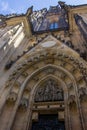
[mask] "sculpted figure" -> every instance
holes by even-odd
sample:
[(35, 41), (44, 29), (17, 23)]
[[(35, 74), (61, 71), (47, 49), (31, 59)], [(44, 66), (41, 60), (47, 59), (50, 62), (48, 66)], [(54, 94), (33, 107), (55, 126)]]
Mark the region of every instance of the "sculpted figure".
[(51, 80), (46, 81), (46, 83), (42, 86), (38, 88), (40, 89), (38, 89), (35, 97), (35, 101), (38, 102), (45, 101), (43, 102), (50, 101), (62, 101), (63, 99), (63, 90), (60, 88), (58, 88), (58, 84), (56, 83), (54, 82), (56, 81), (49, 79)]

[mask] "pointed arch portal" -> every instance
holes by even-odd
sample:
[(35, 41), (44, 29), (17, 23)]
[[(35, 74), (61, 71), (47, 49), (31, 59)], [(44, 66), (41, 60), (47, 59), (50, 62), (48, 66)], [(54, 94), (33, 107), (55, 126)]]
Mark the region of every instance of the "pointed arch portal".
[[(58, 105), (58, 102), (61, 106), (64, 105), (64, 94), (63, 89), (60, 82), (52, 76), (49, 76), (45, 78), (44, 81), (39, 84), (39, 88), (38, 86), (36, 92), (34, 99), (35, 107), (37, 104), (37, 106), (41, 107), (40, 106), (43, 107), (43, 110), (40, 110), (36, 108), (38, 112), (33, 112), (35, 113), (34, 114), (36, 113), (37, 115), (37, 119), (35, 120), (33, 119), (32, 125), (32, 129), (30, 130), (65, 130), (65, 122), (63, 118), (59, 117), (61, 115), (59, 115), (61, 112), (64, 117), (64, 108), (60, 108), (59, 111), (55, 106), (58, 106), (56, 105), (55, 105), (55, 101)], [(44, 104), (47, 104), (47, 103), (50, 104), (46, 107), (48, 107), (47, 111), (44, 107)], [(55, 111), (51, 108), (49, 109), (50, 106), (54, 107)], [(38, 103), (41, 104), (43, 103), (43, 105), (38, 106)]]
[[(64, 52), (57, 51), (53, 49), (50, 54), (49, 50), (47, 50), (43, 54), (43, 52), (33, 55), (32, 54), (32, 58), (28, 57), (27, 56), (24, 62), (18, 66), (11, 76), (8, 82), (6, 85), (5, 89), (8, 89), (7, 97), (4, 101), (0, 108), (3, 108), (3, 111), (2, 116), (4, 117), (6, 115), (3, 115), (4, 111), (8, 108), (8, 113), (11, 113), (10, 110), (7, 105), (8, 101), (9, 102), (13, 104), (9, 107), (12, 108), (12, 114), (9, 114), (11, 118), (8, 121), (7, 118), (3, 118), (8, 122), (8, 126), (5, 127), (9, 130), (11, 130), (9, 129), (15, 130), (19, 128), (21, 122), (21, 129), (28, 130), (36, 130), (36, 126), (38, 130), (55, 130), (59, 129), (66, 130), (73, 130), (76, 128), (79, 130), (85, 130), (86, 126), (86, 125), (83, 120), (86, 120), (85, 116), (86, 112), (83, 108), (84, 105), (85, 107), (86, 94), (84, 90), (86, 90), (86, 71), (87, 69), (85, 64), (80, 57), (78, 57), (74, 58), (73, 54), (69, 56), (66, 52), (66, 50), (60, 50)], [(54, 124), (58, 126), (55, 129)], [(21, 113), (23, 118), (20, 118)], [(47, 122), (46, 127), (45, 126), (45, 122), (46, 124)], [(81, 111), (84, 110), (83, 112)], [(56, 122), (57, 124), (54, 123)], [(41, 128), (40, 126), (41, 123)]]

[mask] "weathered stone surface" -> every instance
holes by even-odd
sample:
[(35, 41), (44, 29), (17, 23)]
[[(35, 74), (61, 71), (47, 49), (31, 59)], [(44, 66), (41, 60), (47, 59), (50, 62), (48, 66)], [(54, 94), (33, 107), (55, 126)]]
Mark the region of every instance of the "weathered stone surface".
[[(48, 10), (44, 9), (41, 11), (37, 11), (35, 15), (31, 6), (28, 11), (25, 15), (15, 16), (8, 16), (8, 18), (5, 16), (0, 16), (0, 130), (32, 130), (32, 125), (34, 121), (39, 123), (40, 115), (57, 115), (59, 121), (64, 123), (65, 130), (86, 130), (87, 126), (87, 45), (86, 41), (87, 37), (85, 37), (87, 33), (86, 31), (87, 11), (87, 5), (77, 6), (69, 6), (64, 3), (66, 2), (59, 2), (61, 9), (57, 6), (52, 6), (49, 11), (50, 15), (46, 14)], [(33, 33), (29, 19), (30, 16), (34, 21), (37, 20), (35, 24), (34, 30), (38, 33)], [(56, 23), (58, 20), (59, 27), (65, 27), (65, 28), (56, 29), (53, 23)], [(49, 24), (47, 23), (47, 19), (45, 19), (45, 15), (49, 20)], [(69, 24), (69, 28), (66, 28), (67, 23)], [(54, 29), (49, 30), (53, 25)], [(39, 29), (42, 32), (38, 32)], [(66, 18), (68, 14), (68, 19)], [(47, 26), (50, 24), (52, 26)], [(38, 17), (35, 16), (38, 14)], [(48, 28), (48, 30), (44, 30)]]

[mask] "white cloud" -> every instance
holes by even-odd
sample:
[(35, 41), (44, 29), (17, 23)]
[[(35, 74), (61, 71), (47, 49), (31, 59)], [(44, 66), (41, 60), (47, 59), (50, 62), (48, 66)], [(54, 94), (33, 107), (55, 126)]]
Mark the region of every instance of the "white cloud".
[(1, 10), (3, 11), (7, 11), (9, 8), (9, 6), (8, 2), (3, 2), (5, 1), (1, 2)]
[(1, 11), (3, 11), (11, 13), (15, 13), (16, 11), (14, 9), (10, 8), (9, 3), (4, 1), (1, 1)]

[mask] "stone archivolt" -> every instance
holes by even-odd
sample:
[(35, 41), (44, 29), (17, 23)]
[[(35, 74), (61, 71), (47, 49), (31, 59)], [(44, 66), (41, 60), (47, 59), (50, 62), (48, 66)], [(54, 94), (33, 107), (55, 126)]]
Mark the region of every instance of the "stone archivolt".
[[(84, 76), (84, 72), (86, 76), (87, 75), (86, 72), (82, 71), (84, 67), (85, 70), (87, 70), (87, 69), (85, 65), (85, 61), (83, 64), (82, 59), (79, 58), (77, 59), (72, 56), (69, 56), (63, 52), (64, 53), (56, 53), (54, 56), (52, 52), (51, 55), (48, 51), (47, 53), (50, 54), (46, 56), (46, 55), (42, 57), (42, 54), (38, 56), (34, 56), (38, 58), (38, 60), (35, 59), (37, 58), (32, 57), (32, 61), (29, 60), (31, 59), (25, 59), (25, 61), (21, 65), (16, 68), (15, 73), (13, 71), (13, 73), (10, 78), (12, 79), (7, 83), (9, 84), (7, 88), (5, 88), (9, 90), (8, 91), (7, 95), (10, 97), (6, 96), (8, 98), (4, 100), (12, 100), (13, 102), (15, 101), (14, 106), (15, 112), (13, 117), (13, 121), (19, 108), (23, 108), (22, 109), (26, 108), (27, 111), (25, 112), (30, 113), (31, 111), (32, 106), (33, 108), (34, 101), (39, 101), (41, 100), (37, 100), (37, 90), (41, 91), (40, 90), (38, 86), (44, 81), (45, 82), (50, 79), (59, 81), (62, 87), (64, 93), (65, 109), (65, 115), (70, 114), (70, 115), (69, 118), (69, 120), (66, 116), (65, 121), (65, 122), (67, 129), (70, 129), (71, 125), (70, 126), (70, 121), (72, 125), (72, 114), (69, 113), (71, 113), (72, 108), (74, 109), (75, 113), (78, 112), (81, 118), (79, 119), (79, 117), (77, 115), (78, 123), (79, 121), (80, 120), (82, 123), (82, 127), (85, 127), (85, 124), (83, 123), (84, 115), (82, 112), (81, 107), (81, 103), (79, 99), (79, 96), (78, 89), (82, 88), (81, 87), (79, 83), (79, 87), (77, 84), (80, 82), (76, 79), (80, 78), (79, 79), (83, 76), (85, 78), (82, 78), (84, 87), (86, 86), (86, 79)], [(15, 84), (14, 80), (19, 82), (20, 86), (18, 86), (19, 90), (17, 93), (18, 95), (15, 99), (15, 95), (14, 93), (11, 97), (10, 94), (10, 93), (15, 86)], [(51, 64), (44, 62), (46, 58), (47, 59), (51, 59), (49, 58), (54, 59), (54, 62)], [(29, 93), (28, 91), (28, 96), (25, 95), (27, 94), (24, 94), (25, 89), (30, 89)], [(48, 101), (50, 100), (54, 102), (53, 98), (51, 99), (47, 98), (47, 99), (43, 99), (40, 101)], [(47, 85), (46, 83), (44, 95), (45, 94), (46, 94)], [(27, 116), (26, 117), (28, 120), (29, 121), (32, 119)], [(10, 126), (8, 127), (12, 128), (12, 122), (11, 124), (9, 123)], [(41, 85), (42, 93), (44, 87), (42, 86)], [(2, 110), (4, 107), (2, 103), (1, 108)], [(72, 71), (73, 70), (77, 72), (73, 73), (73, 71)], [(26, 74), (27, 72), (27, 76), (23, 76)], [(33, 66), (37, 66), (38, 67), (33, 67)], [(21, 67), (21, 69), (17, 69)], [(80, 94), (81, 95), (82, 95), (81, 91)], [(58, 101), (59, 101), (58, 97), (57, 100)], [(25, 125), (27, 123), (26, 121)], [(24, 72), (24, 75), (22, 75), (23, 74)], [(61, 65), (60, 63), (61, 61)], [(69, 92), (69, 96), (68, 94)], [(46, 96), (44, 97), (46, 98)], [(15, 100), (13, 100), (14, 98)], [(19, 70), (21, 71), (18, 71)], [(80, 97), (81, 99), (81, 96)], [(5, 101), (4, 102), (5, 104)], [(12, 118), (11, 119), (12, 121)]]

